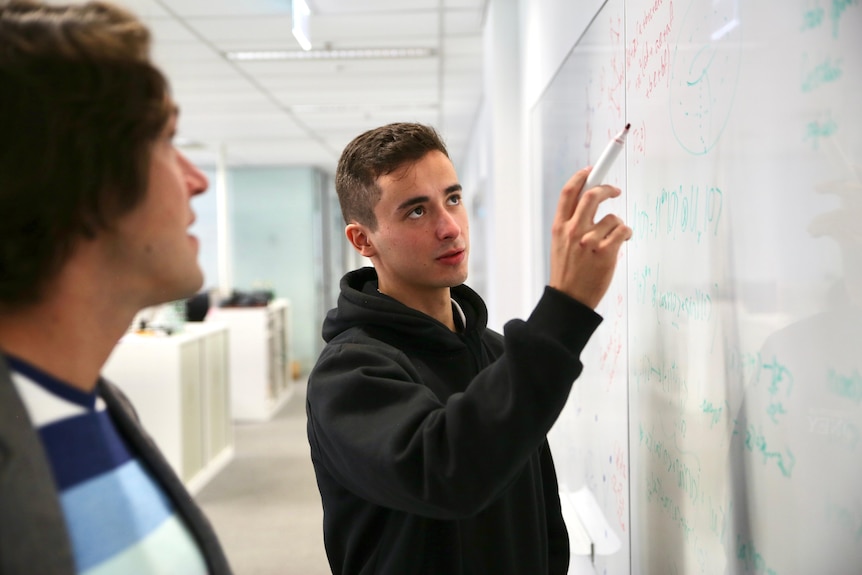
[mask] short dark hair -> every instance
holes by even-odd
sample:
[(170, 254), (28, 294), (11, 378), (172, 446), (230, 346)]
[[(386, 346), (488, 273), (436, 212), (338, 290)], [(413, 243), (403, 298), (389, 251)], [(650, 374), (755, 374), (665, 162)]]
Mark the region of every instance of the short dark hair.
[(117, 218), (136, 207), (146, 193), (149, 161), (153, 144), (164, 129), (172, 113), (167, 80), (149, 61), (150, 32), (138, 19), (126, 11), (106, 3), (94, 2), (77, 5), (48, 5), (27, 0), (0, 0), (0, 201), (0, 307), (9, 308), (38, 301), (47, 283), (62, 267), (77, 242), (110, 228)]
[(420, 160), (430, 151), (440, 151), (448, 157), (448, 153), (442, 138), (432, 127), (416, 123), (392, 123), (366, 132), (357, 137), (344, 148), (337, 167), (335, 185), (345, 223), (357, 222), (376, 230), (377, 222), (373, 210), (383, 192), (376, 183), (378, 178)]

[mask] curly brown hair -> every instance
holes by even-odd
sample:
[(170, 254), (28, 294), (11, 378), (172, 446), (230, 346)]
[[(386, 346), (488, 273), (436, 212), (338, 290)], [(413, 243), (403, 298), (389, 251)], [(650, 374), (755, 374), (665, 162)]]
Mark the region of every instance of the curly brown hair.
[(0, 201), (0, 308), (10, 308), (39, 301), (47, 282), (60, 270), (77, 242), (110, 228), (115, 219), (137, 206), (146, 192), (151, 146), (166, 125), (173, 111), (167, 80), (149, 61), (150, 32), (134, 15), (102, 1), (76, 5), (50, 5), (24, 0), (0, 0)]
[(379, 177), (393, 172), (405, 166), (419, 161), (429, 152), (438, 151), (448, 156), (446, 147), (440, 136), (432, 127), (416, 123), (392, 123), (363, 133), (350, 142), (343, 151), (337, 166), (335, 185), (345, 223), (358, 222), (374, 230), (378, 227), (373, 209), (380, 199), (382, 191), (376, 183)]

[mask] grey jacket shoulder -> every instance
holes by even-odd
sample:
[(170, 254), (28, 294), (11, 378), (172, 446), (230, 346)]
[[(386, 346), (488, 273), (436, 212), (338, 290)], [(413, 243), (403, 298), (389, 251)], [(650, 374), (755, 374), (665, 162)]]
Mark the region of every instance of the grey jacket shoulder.
[(22, 401), (13, 385), (5, 359), (0, 354), (0, 573), (7, 575), (42, 573), (49, 575), (76, 574), (71, 545), (49, 463)]

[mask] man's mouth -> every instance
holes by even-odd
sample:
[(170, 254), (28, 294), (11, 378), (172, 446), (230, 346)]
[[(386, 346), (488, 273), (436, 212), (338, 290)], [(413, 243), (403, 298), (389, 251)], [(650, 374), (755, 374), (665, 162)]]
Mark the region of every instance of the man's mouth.
[(464, 260), (465, 255), (466, 251), (462, 249), (460, 250), (451, 250), (446, 252), (437, 258), (437, 260), (443, 263), (450, 264), (457, 264)]

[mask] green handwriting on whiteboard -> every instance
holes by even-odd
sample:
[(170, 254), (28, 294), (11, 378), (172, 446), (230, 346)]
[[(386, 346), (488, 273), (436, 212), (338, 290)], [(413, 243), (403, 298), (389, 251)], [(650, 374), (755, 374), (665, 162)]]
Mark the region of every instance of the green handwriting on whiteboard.
[(795, 466), (795, 457), (789, 449), (785, 449), (785, 454), (779, 451), (771, 450), (765, 435), (756, 429), (754, 425), (749, 425), (744, 442), (745, 449), (752, 453), (760, 453), (762, 456), (764, 466), (773, 461), (784, 477), (791, 477)]
[(804, 58), (803, 67), (808, 71), (803, 73), (803, 82), (801, 88), (804, 93), (810, 92), (818, 88), (823, 85), (835, 82), (841, 78), (843, 74), (841, 59), (833, 61), (830, 57), (810, 67), (807, 64), (807, 57)]
[(677, 362), (663, 359), (654, 361), (650, 356), (644, 355), (635, 368), (634, 373), (637, 389), (641, 391), (641, 386), (649, 386), (651, 391), (661, 391), (662, 395), (667, 398), (669, 405), (675, 406), (682, 412), (685, 408), (689, 393), (687, 381), (682, 371), (678, 367)]
[(635, 238), (640, 240), (666, 238), (685, 240), (692, 239), (699, 244), (707, 236), (717, 236), (723, 211), (723, 191), (716, 186), (692, 184), (688, 185), (680, 185), (673, 187), (663, 188), (656, 198), (653, 210), (638, 207), (636, 202), (634, 206), (634, 228)]
[(767, 408), (766, 412), (770, 419), (773, 423), (777, 424), (779, 423), (778, 418), (779, 415), (786, 415), (787, 413), (782, 402), (772, 402)]
[(822, 7), (818, 6), (816, 7), (805, 11), (803, 15), (803, 21), (802, 30), (814, 29), (818, 27), (824, 22), (825, 12)]
[(700, 488), (701, 477), (700, 470), (696, 470), (683, 460), (676, 456), (677, 450), (675, 446), (668, 446), (659, 438), (654, 436), (652, 432), (648, 431), (639, 425), (640, 435), (640, 442), (646, 449), (665, 468), (666, 472), (676, 479), (676, 487), (682, 491), (693, 504), (703, 499), (703, 494)]
[(729, 122), (737, 90), (742, 64), (742, 26), (732, 25), (723, 29), (721, 34), (713, 34), (715, 29), (710, 27), (712, 22), (721, 21), (729, 24), (736, 21), (736, 3), (691, 1), (679, 25), (676, 44), (673, 49), (670, 75), (668, 81), (668, 103), (673, 134), (680, 146), (687, 152), (696, 156), (708, 154), (717, 144)]
[[(699, 288), (686, 292), (665, 288), (660, 281), (660, 266), (656, 264), (655, 273), (650, 265), (634, 271), (635, 293), (635, 301), (640, 304), (644, 304), (670, 315), (672, 326), (679, 329), (679, 320), (709, 322), (712, 317), (712, 297), (710, 293)], [(662, 323), (659, 317), (659, 326)]]
[(845, 11), (852, 5), (858, 5), (860, 0), (832, 0), (830, 16), (833, 24), (833, 36), (837, 39), (839, 30), (839, 23)]
[(792, 393), (794, 385), (794, 378), (792, 373), (785, 365), (781, 363), (773, 356), (772, 360), (768, 362), (761, 360), (756, 372), (755, 385), (760, 384), (762, 376), (767, 375), (769, 384), (768, 391), (770, 395), (775, 396), (783, 390), (788, 398)]
[(710, 428), (713, 428), (721, 419), (724, 408), (723, 406), (716, 407), (710, 402), (704, 399), (701, 405), (701, 408), (704, 414), (710, 415)]
[[(700, 573), (712, 572), (710, 563), (711, 549), (716, 541), (708, 541), (703, 532), (698, 532), (697, 527), (706, 519), (709, 523), (709, 529), (714, 534), (717, 541), (724, 542), (729, 515), (725, 505), (717, 504), (711, 496), (703, 497), (693, 505), (678, 502), (674, 496), (675, 490), (671, 485), (669, 489), (655, 472), (651, 472), (645, 483), (646, 502), (657, 507), (681, 532), (685, 543), (689, 546), (687, 550), (697, 557), (700, 565)], [(685, 573), (677, 569), (671, 569), (670, 574)]]
[(682, 508), (663, 490), (661, 480), (653, 474), (651, 479), (647, 481), (647, 502), (659, 505), (672, 521), (680, 527), (686, 541), (688, 541), (694, 531)]
[[(832, 34), (835, 39), (839, 34), (839, 25), (846, 10), (852, 5), (858, 5), (860, 0), (831, 0), (830, 5), (830, 19), (832, 23)], [(825, 11), (821, 6), (817, 5), (803, 12), (803, 23), (801, 27), (801, 31), (816, 29), (825, 23)]]
[(820, 121), (813, 121), (808, 123), (805, 136), (803, 140), (812, 142), (812, 148), (815, 150), (819, 149), (819, 145), (820, 139), (830, 137), (837, 131), (838, 127), (836, 123), (830, 118), (821, 123)]
[(853, 401), (858, 404), (862, 402), (862, 376), (858, 370), (854, 369), (852, 374), (844, 375), (839, 373), (833, 369), (830, 369), (828, 374), (829, 390), (839, 396)]
[(726, 356), (725, 366), (727, 371), (728, 377), (733, 377), (737, 381), (751, 381), (762, 367), (762, 355), (758, 352), (747, 352), (737, 348), (731, 347)]
[(774, 569), (770, 568), (760, 552), (756, 548), (754, 542), (750, 540), (743, 540), (737, 535), (737, 557), (744, 566), (746, 573), (751, 573), (767, 575), (778, 575)]

